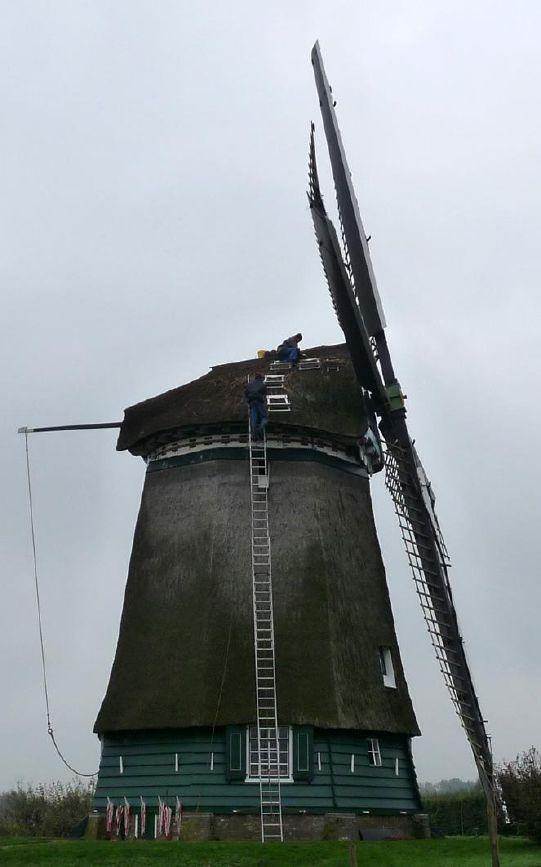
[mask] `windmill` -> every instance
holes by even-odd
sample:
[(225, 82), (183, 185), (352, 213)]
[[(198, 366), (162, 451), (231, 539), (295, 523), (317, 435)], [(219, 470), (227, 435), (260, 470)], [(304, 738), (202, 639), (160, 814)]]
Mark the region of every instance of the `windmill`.
[(319, 250), (336, 314), (346, 339), (359, 385), (367, 397), (379, 424), (386, 448), (386, 485), (393, 499), (424, 617), (443, 677), (471, 748), (487, 803), (493, 863), (497, 867), (499, 860), (497, 848), (496, 807), (497, 800), (490, 744), (464, 649), (448, 575), (449, 559), (434, 509), (435, 498), (418, 454), (408, 431), (404, 398), (394, 370), (385, 334), (385, 320), (357, 202), (334, 109), (335, 103), (323, 64), (320, 48), (316, 41), (312, 53), (312, 61), (336, 192), (345, 257), (344, 261), (335, 229), (327, 215), (319, 187), (312, 124), (309, 166), (309, 201)]
[[(494, 793), (488, 741), (463, 652), (446, 571), (446, 554), (434, 511), (431, 490), (408, 435), (403, 400), (385, 341), (383, 314), (317, 45), (313, 59), (334, 172), (348, 258), (346, 265), (319, 191), (313, 137), (310, 150), (310, 203), (323, 264), (346, 345), (315, 347), (299, 365), (253, 359), (215, 366), (203, 377), (126, 409), (122, 423), (23, 429), (24, 434), (39, 430), (121, 427), (117, 447), (145, 459), (146, 475), (129, 568), (117, 648), (108, 686), (94, 729), (102, 742), (94, 818), (111, 832), (152, 837), (286, 839), (401, 835), (422, 832), (421, 806), (411, 751), (411, 739), (419, 733), (402, 666), (370, 498), (369, 475), (384, 468), (380, 428), (387, 447), (386, 468), (431, 634), (452, 695), (471, 742), (485, 791)], [(258, 372), (266, 375), (271, 420), (262, 444), (251, 439), (243, 393), (247, 378)]]
[[(403, 671), (370, 499), (368, 465), (377, 465), (377, 455), (360, 455), (358, 435), (370, 423), (346, 346), (314, 347), (298, 366), (251, 359), (213, 367), (204, 377), (126, 409), (117, 447), (144, 458), (147, 469), (128, 574), (118, 644), (107, 691), (94, 727), (103, 745), (94, 807), (103, 816), (109, 804), (121, 807), (126, 797), (136, 816), (140, 797), (148, 809), (147, 836), (163, 835), (160, 804), (172, 809), (178, 797), (183, 809), (181, 836), (289, 839), (423, 834), (424, 827), (409, 740), (419, 733)], [(263, 443), (250, 437), (243, 393), (247, 377), (259, 371), (267, 376), (270, 422)]]

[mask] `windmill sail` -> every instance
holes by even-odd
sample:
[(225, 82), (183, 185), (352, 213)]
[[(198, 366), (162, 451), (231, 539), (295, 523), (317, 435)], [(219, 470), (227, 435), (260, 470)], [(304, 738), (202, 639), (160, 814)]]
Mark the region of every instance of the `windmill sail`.
[(334, 109), (334, 102), (329, 84), (325, 72), (318, 41), (312, 50), (312, 60), (333, 175), (337, 193), (340, 216), (345, 244), (357, 297), (366, 330), (370, 337), (385, 329), (385, 319), (368, 250), (368, 245), (357, 202)]
[[(381, 418), (380, 428), (387, 444), (386, 482), (393, 499), (425, 619), (447, 687), (472, 749), (482, 785), (490, 805), (494, 805), (495, 793), (490, 745), (464, 649), (448, 576), (448, 557), (434, 509), (434, 500), (426, 475), (408, 432), (403, 397), (394, 373), (383, 330), (385, 323), (354, 191), (334, 110), (334, 101), (325, 73), (318, 43), (312, 51), (312, 60), (333, 173), (345, 244), (355, 287), (354, 296), (337, 246), (336, 235), (326, 215), (318, 185), (312, 133), (310, 152), (310, 186), (309, 199), (321, 256), (336, 312), (350, 350), (360, 384), (371, 392), (375, 408)], [(372, 365), (366, 357), (366, 345), (370, 346), (369, 337), (373, 337), (385, 384), (385, 400), (381, 399), (381, 379), (374, 375)], [(362, 366), (354, 362), (362, 357)]]
[(341, 252), (335, 229), (326, 212), (320, 190), (315, 152), (314, 133), (314, 126), (312, 123), (310, 143), (309, 172), (309, 191), (308, 195), (317, 242), (333, 305), (340, 325), (346, 337), (356, 375), (360, 384), (372, 394), (374, 399), (383, 405), (387, 399), (381, 376), (364, 327), (362, 317)]

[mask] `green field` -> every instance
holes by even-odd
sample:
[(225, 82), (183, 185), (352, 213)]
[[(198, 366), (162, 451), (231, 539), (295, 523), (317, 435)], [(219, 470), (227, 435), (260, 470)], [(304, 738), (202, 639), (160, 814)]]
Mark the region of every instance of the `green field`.
[[(491, 867), (487, 840), (482, 838), (451, 838), (440, 840), (412, 841), (361, 842), (356, 845), (356, 861), (350, 843), (328, 842), (270, 844), (240, 843), (198, 843), (53, 841), (49, 842), (0, 839), (0, 865), (8, 867), (21, 867), (25, 865), (58, 865), (62, 867), (149, 867), (164, 865), (178, 865), (184, 867), (289, 867), (390, 867)], [(501, 855), (502, 867), (541, 867), (541, 847), (533, 845), (523, 839), (514, 838), (502, 840)]]

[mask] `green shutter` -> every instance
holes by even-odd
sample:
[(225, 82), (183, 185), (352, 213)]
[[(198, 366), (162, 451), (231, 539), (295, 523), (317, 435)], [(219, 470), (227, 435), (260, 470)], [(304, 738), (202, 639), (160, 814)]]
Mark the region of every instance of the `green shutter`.
[(296, 781), (311, 781), (314, 773), (313, 729), (311, 726), (301, 726), (293, 728), (293, 779)]
[(246, 776), (246, 726), (226, 726), (226, 777), (228, 781), (244, 781)]

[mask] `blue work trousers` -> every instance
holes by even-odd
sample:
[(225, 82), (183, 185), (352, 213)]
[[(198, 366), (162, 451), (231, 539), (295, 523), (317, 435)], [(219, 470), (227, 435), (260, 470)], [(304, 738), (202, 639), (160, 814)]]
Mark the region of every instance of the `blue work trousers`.
[(293, 363), (297, 361), (299, 357), (300, 353), (298, 347), (285, 347), (280, 350), (279, 355), (279, 360)]
[(268, 415), (266, 403), (262, 401), (256, 400), (250, 402), (249, 406), (250, 412), (251, 433), (256, 437), (262, 436), (265, 427), (268, 421)]

